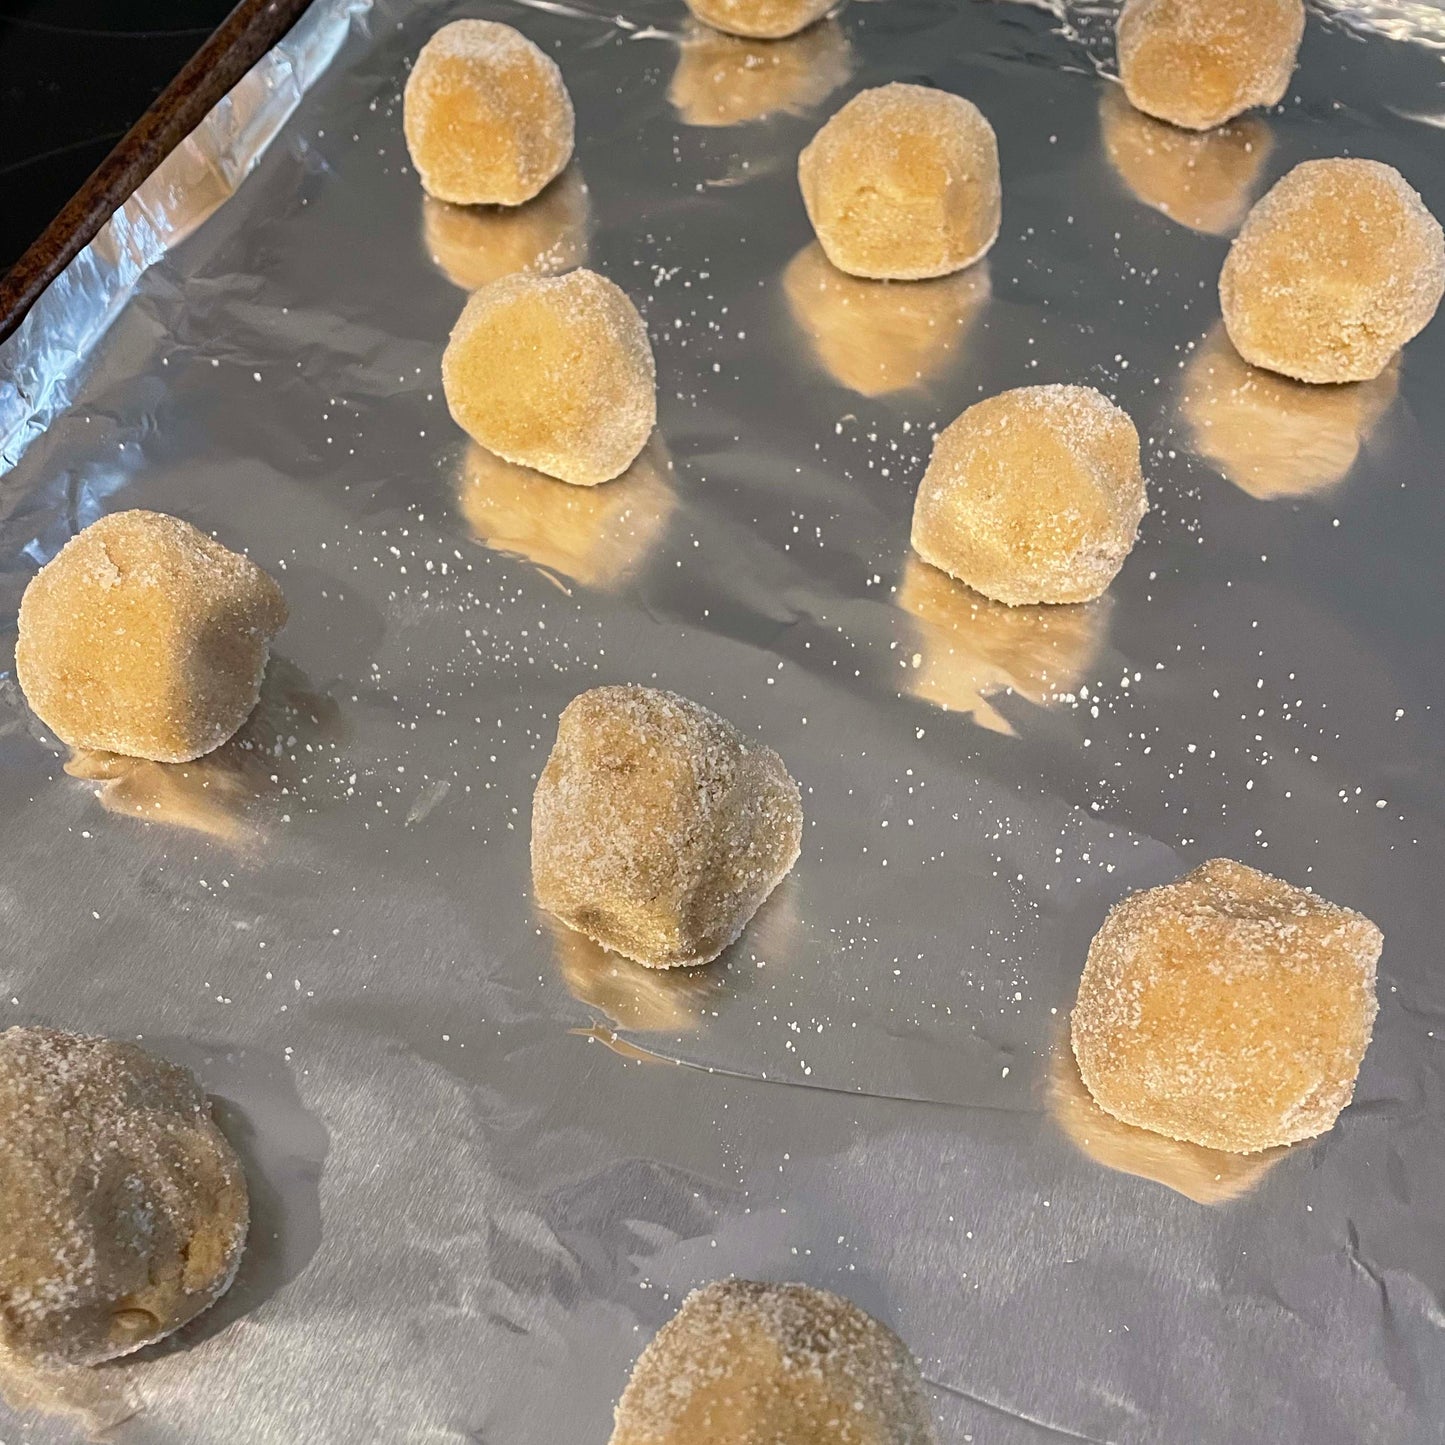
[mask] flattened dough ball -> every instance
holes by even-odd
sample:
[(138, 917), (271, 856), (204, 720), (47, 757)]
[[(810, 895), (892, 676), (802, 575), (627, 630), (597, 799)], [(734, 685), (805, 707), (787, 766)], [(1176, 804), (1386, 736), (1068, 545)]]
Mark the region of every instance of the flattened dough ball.
[(21, 600), (16, 649), (17, 677), (31, 707), (61, 740), (75, 747), (113, 752), (163, 762), (188, 762), (214, 750), (236, 733), (257, 703), (271, 641), (287, 619), (286, 603), (276, 582), (247, 558), (232, 552), (180, 519), (138, 509), (103, 517), (70, 540), (30, 582)]
[(1102, 1108), (1122, 1121), (1210, 1148), (1245, 1154), (1306, 1139), (1329, 1130), (1349, 1102), (1376, 1015), (1375, 972), (1383, 935), (1367, 918), (1237, 862), (1216, 858), (1169, 885), (1134, 893), (1112, 909), (1090, 947), (1071, 1024), (1073, 1048), (1086, 1086)]
[(470, 19), (443, 25), (421, 49), (405, 87), (403, 125), (409, 151), (425, 191), (441, 200), (463, 205), (483, 204), (520, 205), (538, 194), (565, 168), (573, 152), (575, 120), (572, 104), (558, 66), (519, 31), (499, 23)]
[(1334, 383), (1369, 380), (1380, 375), (1397, 352), (1430, 322), (1445, 291), (1445, 239), (1440, 224), (1397, 170), (1377, 161), (1337, 158), (1302, 162), (1276, 183), (1252, 209), (1226, 257), (1218, 288), (1229, 339), (1247, 362), (1308, 383)]
[(1014, 389), (973, 405), (939, 435), (914, 505), (912, 547), (926, 561), (992, 599), (1009, 605), (1087, 602), (1103, 594), (1132, 548), (1147, 506), (1137, 433), (1129, 417), (1095, 389), (1070, 385), (1048, 385)]
[(22, 1364), (41, 1368), (94, 1364), (136, 1350), (170, 1333), (213, 1303), (228, 1288), (241, 1258), (248, 1226), (248, 1194), (242, 1165), (213, 1121), (207, 1096), (191, 1074), (127, 1044), (40, 1028), (13, 1028), (0, 1035), (0, 1219), (0, 1353)]
[(627, 295), (611, 281), (586, 269), (555, 277), (516, 274), (486, 286), (474, 293), (452, 332), (442, 360), (443, 385), (452, 416), (478, 443), (502, 458), (576, 485), (593, 485), (620, 476), (640, 453), (656, 423), (655, 363), (643, 321)]
[(941, 276), (964, 268), (984, 255), (997, 237), (1001, 220), (1001, 188), (996, 137), (990, 124), (974, 104), (958, 96), (917, 85), (894, 83), (859, 93), (829, 120), (799, 156), (799, 180), (808, 217), (829, 260), (841, 270), (863, 278), (909, 280)]
[(828, 11), (837, 0), (687, 0), (687, 6), (698, 19), (717, 30), (741, 37), (775, 40), (791, 36), (811, 25)]
[(1208, 130), (1253, 107), (1275, 105), (1284, 95), (1293, 72), (1305, 22), (1304, 0), (1126, 0), (1117, 22), (1116, 39), (1120, 78), (1129, 101), (1140, 110), (1189, 130)]
[(604, 686), (575, 697), (560, 716), (558, 735), (534, 794), (532, 838), (533, 879), (538, 903), (568, 925), (606, 947), (653, 968), (708, 963), (730, 945), (799, 857), (802, 823), (800, 791), (776, 753), (747, 739), (722, 717), (673, 693), (636, 686)]
[(935, 1445), (936, 1437), (917, 1367), (903, 1342), (889, 1329), (842, 1297), (803, 1285), (732, 1281), (713, 1283), (687, 1296), (678, 1312), (643, 1351), (617, 1407), (611, 1445), (899, 1445)]

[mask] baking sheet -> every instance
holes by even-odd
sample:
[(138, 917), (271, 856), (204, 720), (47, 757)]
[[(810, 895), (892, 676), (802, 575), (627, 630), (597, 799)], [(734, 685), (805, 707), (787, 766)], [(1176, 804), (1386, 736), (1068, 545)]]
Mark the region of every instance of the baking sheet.
[[(28, 576), (83, 524), (124, 506), (174, 511), (248, 552), (283, 581), (292, 609), (263, 707), (239, 748), (189, 774), (70, 761), (1, 680), (0, 825), (4, 856), (0, 1023), (39, 1022), (139, 1038), (200, 1070), (248, 1158), (258, 1220), (237, 1285), (219, 1307), (141, 1359), (99, 1372), (116, 1441), (602, 1442), (633, 1357), (692, 1285), (732, 1273), (833, 1287), (890, 1322), (921, 1357), (945, 1442), (1422, 1442), (1442, 1439), (1445, 1138), (1441, 1123), (1442, 580), (1445, 323), (1430, 327), (1380, 394), (1331, 406), (1273, 399), (1204, 440), (1188, 419), (1227, 238), (1170, 217), (1213, 226), (1301, 158), (1350, 152), (1393, 162), (1444, 215), (1438, 11), (1401, 5), (1313, 11), (1294, 88), (1206, 199), (1110, 106), (1107, 6), (857, 0), (820, 31), (789, 110), (728, 127), (729, 61), (688, 51), (681, 4), (322, 1), (51, 290), (0, 354), (0, 603), (8, 635)], [(659, 360), (660, 437), (627, 501), (586, 512), (477, 483), (440, 393), (439, 352), (465, 296), (433, 262), (399, 124), (406, 65), (436, 25), (469, 14), (513, 22), (560, 60), (577, 107), (587, 262), (624, 285), (645, 314)], [(1057, 1051), (1088, 940), (1115, 898), (1225, 853), (1366, 911), (1385, 928), (1380, 1016), (1354, 1104), (1327, 1138), (1245, 1168), (1106, 1130)], [(530, 792), (567, 699), (604, 681), (654, 682), (706, 702), (777, 747), (803, 785), (808, 821), (800, 864), (719, 967), (678, 977), (645, 974), (555, 933), (529, 902)], [(981, 394), (1065, 379), (1101, 386), (1132, 414), (1143, 436), (1153, 510), (1106, 604), (1061, 622), (961, 612), (908, 561), (908, 514), (933, 431)], [(974, 99), (999, 131), (1006, 197), (1001, 239), (965, 288), (910, 294), (908, 314), (810, 306), (796, 151), (850, 92), (896, 78), (940, 85)], [(79, 1439), (76, 1420), (0, 1409), (6, 1441)]]

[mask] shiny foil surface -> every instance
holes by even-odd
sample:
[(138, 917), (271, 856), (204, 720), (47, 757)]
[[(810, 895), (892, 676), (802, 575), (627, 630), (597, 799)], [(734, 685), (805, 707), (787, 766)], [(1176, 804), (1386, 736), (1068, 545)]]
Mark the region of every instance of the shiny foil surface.
[[(1111, 9), (943, 0), (861, 0), (766, 54), (691, 26), (680, 1), (321, 1), (111, 223), (0, 351), (0, 586), (6, 635), (0, 733), (0, 1025), (37, 1022), (139, 1040), (198, 1071), (249, 1168), (255, 1225), (237, 1284), (215, 1309), (143, 1355), (55, 1385), (46, 1408), (0, 1407), (7, 1445), (80, 1439), (101, 1428), (120, 1443), (380, 1441), (603, 1445), (633, 1358), (694, 1285), (731, 1274), (831, 1287), (891, 1324), (921, 1359), (945, 1445), (1431, 1442), (1445, 1430), (1445, 984), (1442, 919), (1445, 323), (1437, 320), (1380, 382), (1356, 389), (1238, 385), (1214, 290), (1229, 236), (1253, 198), (1300, 159), (1346, 153), (1390, 161), (1445, 215), (1439, 11), (1401, 4), (1314, 8), (1286, 103), (1195, 143), (1132, 113), (1112, 80)], [(1220, 854), (1241, 859), (1365, 912), (1385, 930), (1378, 1021), (1353, 1104), (1328, 1136), (1273, 1156), (1220, 1157), (1124, 1129), (1092, 1109), (1062, 1041), (1088, 943), (1114, 901)], [(807, 820), (799, 865), (719, 964), (682, 974), (649, 974), (555, 928), (530, 900), (530, 798), (563, 705), (585, 687), (626, 680), (699, 699), (777, 749), (802, 785)], [(35, 568), (97, 515), (132, 506), (178, 513), (270, 570), (291, 603), (260, 709), (237, 743), (186, 769), (67, 754), (24, 706), (10, 666), (17, 602)], [(1104, 389), (1139, 425), (1152, 504), (1137, 547), (1102, 603), (1045, 614), (979, 605), (909, 554), (909, 512), (934, 431), (984, 394), (1064, 380)], [(531, 248), (608, 274), (640, 305), (658, 358), (659, 433), (627, 479), (590, 493), (498, 475), (448, 418), (438, 361), (469, 286)], [(984, 264), (943, 282), (877, 288), (828, 276), (795, 185), (797, 151), (849, 94), (893, 79), (933, 84), (973, 99), (999, 132), (1004, 229)], [(514, 23), (561, 63), (579, 115), (575, 170), (533, 239), (426, 204), (402, 144), (400, 94), (412, 56), (440, 23), (469, 14)]]

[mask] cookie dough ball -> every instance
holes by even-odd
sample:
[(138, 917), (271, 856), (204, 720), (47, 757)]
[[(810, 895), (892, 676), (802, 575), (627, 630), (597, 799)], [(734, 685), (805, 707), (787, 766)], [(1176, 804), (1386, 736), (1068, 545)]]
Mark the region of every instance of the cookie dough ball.
[(1239, 489), (1259, 499), (1294, 498), (1325, 492), (1340, 483), (1351, 470), (1365, 441), (1395, 399), (1399, 378), (1398, 359), (1374, 380), (1339, 386), (1311, 386), (1247, 364), (1218, 327), (1194, 355), (1183, 373), (1179, 406), (1192, 449)]
[(684, 124), (700, 127), (726, 127), (759, 120), (778, 112), (796, 113), (819, 103), (848, 78), (853, 64), (847, 37), (836, 21), (830, 20), (783, 41), (751, 40), (723, 34), (707, 26), (691, 23), (683, 39), (668, 96)]
[(938, 436), (914, 506), (911, 544), (920, 557), (992, 599), (1009, 605), (1087, 602), (1103, 594), (1132, 548), (1147, 506), (1137, 433), (1128, 416), (1092, 387), (1049, 385), (1015, 389), (973, 405)]
[(16, 668), (22, 690), (35, 713), (66, 744), (166, 762), (190, 761), (214, 750), (237, 732), (257, 703), (271, 641), (286, 620), (286, 602), (274, 581), (246, 557), (233, 553), (182, 520), (149, 511), (127, 511), (102, 518), (70, 540), (27, 586), (19, 609)]
[(1306, 20), (1303, 0), (1126, 0), (1117, 22), (1116, 37), (1120, 78), (1129, 101), (1140, 110), (1188, 130), (1208, 130), (1251, 108), (1276, 104), (1287, 91)]
[(660, 539), (676, 503), (669, 459), (655, 437), (621, 477), (604, 487), (576, 488), (532, 470), (509, 463), (473, 444), (466, 452), (458, 493), (459, 506), (475, 537), (488, 547), (520, 555), (539, 568), (597, 590), (613, 590), (631, 577)]
[(610, 280), (585, 269), (557, 277), (510, 275), (475, 292), (453, 330), (441, 362), (444, 389), (453, 419), (477, 442), (503, 459), (577, 485), (592, 485), (619, 477), (640, 453), (656, 423), (655, 364), (644, 323), (628, 296)]
[(892, 1331), (841, 1297), (803, 1285), (730, 1281), (711, 1284), (690, 1294), (641, 1355), (617, 1407), (611, 1445), (879, 1445), (937, 1445), (931, 1415), (917, 1367), (904, 1344)]
[(1245, 1154), (1310, 1138), (1329, 1130), (1350, 1099), (1376, 1014), (1375, 973), (1383, 935), (1367, 918), (1239, 863), (1216, 858), (1174, 883), (1135, 894), (1113, 907), (1091, 945), (1072, 1019), (1072, 1044), (1085, 1084), (1102, 1109), (1127, 1123), (1215, 1149)]
[(965, 268), (986, 253), (998, 235), (1001, 218), (1001, 190), (997, 143), (993, 129), (977, 107), (961, 97), (916, 85), (896, 83), (860, 92), (829, 120), (799, 156), (799, 178), (807, 213), (827, 258), (842, 271), (864, 278), (910, 280), (944, 275)]
[(909, 695), (949, 711), (971, 714), (977, 723), (994, 731), (1011, 735), (1014, 729), (989, 699), (1014, 694), (1037, 706), (1046, 706), (1075, 691), (1097, 659), (1107, 625), (1108, 598), (1082, 605), (1013, 607), (994, 602), (917, 558), (908, 557), (895, 602), (913, 622), (911, 640), (902, 648), (903, 686)]
[(832, 265), (816, 241), (794, 256), (783, 274), (783, 290), (793, 320), (807, 339), (813, 357), (835, 382), (868, 397), (880, 396), (928, 383), (962, 356), (968, 336), (992, 293), (986, 261), (949, 276), (902, 285), (853, 277)]
[(712, 711), (671, 693), (637, 686), (604, 686), (581, 694), (561, 714), (558, 737), (536, 787), (533, 806), (532, 865), (537, 900), (542, 907), (601, 945), (653, 968), (710, 962), (732, 943), (799, 856), (802, 824), (800, 792), (775, 751), (750, 741)]
[(405, 87), (403, 120), (406, 143), (424, 189), (437, 199), (463, 205), (486, 204), (517, 206), (538, 195), (569, 163), (574, 145), (574, 110), (558, 66), (519, 31), (499, 23), (468, 18), (445, 25), (422, 47)]
[(1215, 235), (1231, 234), (1246, 214), (1262, 170), (1274, 147), (1270, 128), (1258, 117), (1246, 117), (1205, 133), (1186, 132), (1135, 110), (1112, 86), (1101, 95), (1100, 118), (1104, 150), (1115, 172), (1138, 200), (1192, 230)]
[(243, 1170), (233, 1150), (214, 1123), (205, 1093), (190, 1072), (155, 1059), (133, 1045), (39, 1028), (11, 1028), (0, 1037), (0, 1219), (0, 1355), (35, 1368), (94, 1364), (136, 1350), (170, 1333), (213, 1303), (228, 1288), (241, 1258), (248, 1226), (248, 1196)]
[(453, 284), (470, 292), (517, 271), (551, 276), (585, 263), (588, 250), (589, 201), (587, 188), (577, 167), (570, 167), (535, 198), (519, 207), (459, 206), (428, 196), (423, 198), (423, 231), (425, 247), (433, 263)]
[(1310, 383), (1333, 383), (1368, 380), (1380, 375), (1398, 351), (1430, 322), (1445, 290), (1445, 234), (1422, 200), (1395, 169), (1377, 161), (1337, 158), (1302, 162), (1281, 179), (1251, 210), (1224, 263), (1219, 285), (1223, 319), (1232, 343), (1247, 362)]
[(791, 36), (811, 25), (830, 9), (835, 0), (687, 0), (688, 7), (697, 18), (714, 29), (742, 37), (775, 40)]

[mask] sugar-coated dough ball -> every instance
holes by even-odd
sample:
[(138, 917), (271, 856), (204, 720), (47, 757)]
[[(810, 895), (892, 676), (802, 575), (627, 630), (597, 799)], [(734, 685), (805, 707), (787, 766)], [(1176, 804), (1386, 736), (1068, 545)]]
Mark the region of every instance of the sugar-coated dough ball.
[(668, 97), (685, 124), (701, 127), (728, 127), (762, 119), (777, 112), (798, 112), (819, 103), (848, 78), (852, 67), (851, 51), (843, 28), (833, 19), (788, 39), (777, 41), (747, 39), (721, 33), (707, 26), (691, 22), (683, 38)]
[(212, 751), (236, 733), (257, 703), (271, 641), (286, 620), (286, 602), (274, 581), (246, 557), (233, 553), (183, 520), (138, 509), (103, 517), (70, 540), (27, 586), (20, 605), (16, 651), (17, 676), (29, 705), (65, 744), (167, 762), (189, 761)]
[(1001, 190), (997, 142), (991, 125), (974, 104), (958, 96), (917, 85), (894, 83), (859, 93), (829, 120), (799, 156), (799, 178), (806, 210), (827, 258), (841, 270), (862, 278), (910, 280), (941, 276), (964, 268), (984, 255), (997, 237), (1001, 219)]
[(229, 1287), (245, 1246), (249, 1195), (240, 1161), (213, 1121), (206, 1095), (190, 1072), (150, 1056), (134, 1045), (40, 1028), (12, 1028), (0, 1036), (0, 1269), (0, 1355), (28, 1366), (89, 1365), (131, 1352), (170, 1333), (213, 1303)]
[(1071, 385), (1046, 385), (1014, 389), (973, 405), (938, 435), (914, 508), (911, 545), (923, 559), (998, 602), (1009, 604), (1088, 602), (1104, 593), (1131, 549), (1147, 506), (1137, 433), (1129, 417), (1094, 388)]
[(1341, 482), (1351, 470), (1362, 446), (1397, 395), (1399, 376), (1398, 360), (1373, 380), (1337, 386), (1311, 386), (1247, 364), (1219, 328), (1198, 349), (1183, 372), (1179, 405), (1192, 449), (1236, 486), (1256, 498), (1297, 497), (1321, 493)]
[(774, 40), (791, 36), (811, 25), (828, 11), (837, 0), (687, 0), (688, 7), (697, 18), (717, 30), (743, 37)]
[(628, 296), (611, 281), (586, 269), (555, 277), (513, 274), (474, 293), (452, 332), (442, 360), (443, 385), (452, 416), (478, 443), (502, 458), (577, 485), (593, 485), (620, 476), (640, 453), (656, 423), (655, 364), (644, 323)]
[(404, 90), (404, 132), (410, 154), (425, 190), (438, 199), (463, 205), (483, 204), (520, 205), (538, 194), (565, 168), (573, 152), (575, 122), (572, 104), (557, 64), (517, 30), (502, 24), (468, 18), (450, 23), (438, 30), (420, 51)]
[(461, 510), (476, 538), (487, 546), (522, 556), (538, 567), (596, 589), (613, 589), (632, 576), (662, 535), (676, 502), (670, 463), (660, 442), (654, 438), (622, 476), (603, 487), (579, 488), (505, 461), (473, 443), (466, 451), (458, 495)]
[(986, 261), (950, 276), (904, 284), (864, 279), (848, 275), (829, 262), (820, 245), (814, 241), (796, 255), (783, 273), (783, 290), (793, 319), (807, 338), (815, 360), (837, 383), (867, 396), (878, 396), (927, 383), (961, 357), (967, 337), (992, 294)]
[(452, 283), (469, 292), (518, 271), (552, 276), (585, 263), (588, 250), (589, 201), (587, 188), (577, 167), (570, 167), (534, 199), (518, 207), (458, 206), (429, 196), (423, 197), (423, 234), (430, 259)]
[(1134, 894), (1113, 907), (1091, 945), (1072, 1019), (1072, 1045), (1086, 1086), (1103, 1109), (1125, 1122), (1215, 1149), (1246, 1153), (1307, 1139), (1329, 1130), (1350, 1100), (1376, 1015), (1375, 976), (1383, 935), (1367, 918), (1237, 862), (1216, 858), (1174, 883)]
[(1245, 117), (1204, 133), (1186, 131), (1157, 120), (1132, 107), (1116, 88), (1108, 87), (1100, 97), (1100, 119), (1105, 152), (1113, 168), (1136, 198), (1179, 224), (1207, 234), (1230, 235), (1247, 212), (1263, 167), (1274, 147), (1270, 127), (1258, 117)]
[(611, 1445), (937, 1445), (930, 1412), (916, 1364), (901, 1340), (889, 1329), (840, 1296), (799, 1284), (774, 1285), (737, 1280), (714, 1283), (692, 1293), (641, 1354), (617, 1407)]
[(1228, 253), (1218, 284), (1223, 317), (1231, 341), (1246, 361), (1308, 383), (1334, 383), (1368, 380), (1380, 375), (1397, 352), (1429, 323), (1445, 291), (1445, 238), (1440, 225), (1399, 172), (1377, 161), (1335, 158), (1302, 162), (1281, 179), (1252, 209)]
[(750, 741), (711, 710), (670, 693), (637, 686), (603, 686), (574, 697), (560, 716), (557, 739), (533, 795), (532, 875), (538, 903), (567, 924), (600, 944), (650, 967), (708, 963), (729, 946), (799, 857), (802, 822), (800, 791), (775, 751)]
[(1126, 0), (1117, 22), (1116, 37), (1120, 78), (1129, 101), (1140, 110), (1189, 130), (1208, 130), (1253, 107), (1274, 105), (1286, 94), (1306, 21), (1303, 0)]

